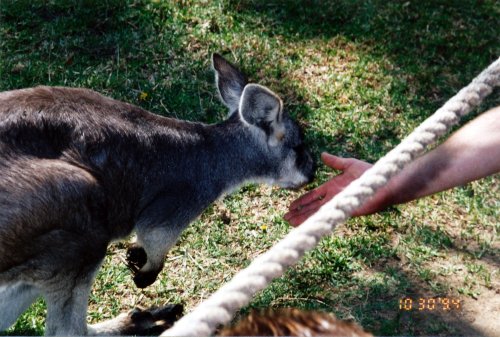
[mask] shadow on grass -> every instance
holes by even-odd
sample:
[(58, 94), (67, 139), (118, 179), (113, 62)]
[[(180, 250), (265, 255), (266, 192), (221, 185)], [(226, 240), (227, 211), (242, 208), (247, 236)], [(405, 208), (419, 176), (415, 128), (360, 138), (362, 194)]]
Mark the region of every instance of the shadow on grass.
[[(395, 67), (389, 71), (393, 77), (398, 79), (398, 84), (392, 86), (390, 94), (393, 103), (404, 110), (404, 119), (420, 121), (433, 112), (500, 55), (500, 40), (497, 28), (500, 24), (499, 8), (495, 1), (441, 1), (397, 2), (374, 0), (341, 0), (331, 1), (309, 0), (273, 0), (269, 1), (251, 0), (229, 1), (242, 21), (258, 20), (259, 25), (268, 37), (281, 36), (290, 42), (316, 39), (319, 43), (340, 37), (366, 47), (374, 57), (388, 58)], [(361, 141), (357, 139), (352, 142), (352, 133), (341, 131), (334, 135), (308, 131), (308, 136), (316, 150), (328, 150), (342, 155), (355, 156), (372, 161), (376, 160), (400, 141), (388, 117), (383, 130), (378, 130)], [(500, 104), (500, 96), (498, 91), (488, 99), (483, 108)], [(299, 103), (298, 110), (302, 111), (301, 118), (308, 120), (312, 118), (311, 109)], [(405, 110), (408, 105), (414, 109)], [(286, 79), (282, 85), (288, 86)], [(293, 92), (294, 88), (287, 90)]]
[(187, 38), (186, 28), (175, 21), (169, 7), (145, 1), (97, 0), (72, 1), (60, 0), (46, 2), (5, 0), (0, 3), (0, 91), (39, 85), (58, 85), (91, 88), (102, 93), (143, 107), (160, 114), (187, 119), (205, 121), (218, 116), (211, 103), (203, 110), (200, 102), (214, 100), (215, 94), (211, 87), (213, 79), (204, 81), (208, 73), (209, 54), (205, 55), (203, 60), (193, 60), (187, 55), (183, 45)]
[[(134, 27), (127, 25), (127, 16), (130, 12), (126, 3), (117, 0), (95, 1), (61, 1), (37, 2), (21, 0), (22, 1), (2, 1), (1, 11), (3, 24), (8, 26), (7, 36), (17, 33), (21, 35), (16, 42), (26, 42), (24, 46), (20, 45), (18, 51), (22, 51), (24, 47), (44, 48), (43, 44), (53, 44), (49, 47), (54, 51), (54, 60), (60, 56), (60, 45), (63, 45), (68, 52), (77, 54), (81, 57), (85, 56), (93, 58), (94, 60), (115, 54), (119, 39), (125, 39), (120, 35), (115, 35), (121, 32), (130, 34)], [(18, 28), (16, 32), (8, 28), (14, 27)], [(24, 32), (35, 33), (39, 34), (29, 34)]]
[[(497, 58), (500, 53), (500, 40), (497, 29), (500, 24), (499, 8), (496, 1), (467, 0), (463, 1), (440, 1), (398, 2), (375, 0), (359, 0), (355, 1), (341, 0), (332, 1), (310, 0), (293, 0), (249, 1), (234, 1), (236, 7), (241, 15), (258, 17), (264, 20), (263, 25), (269, 35), (281, 35), (291, 40), (329, 39), (339, 35), (370, 46), (374, 53), (388, 57), (399, 67), (394, 71), (405, 75), (410, 85), (418, 90), (422, 99), (419, 103), (426, 106), (428, 101), (431, 107), (436, 108), (448, 97), (470, 81), (479, 72)], [(395, 96), (405, 93), (393, 92)]]
[[(57, 83), (60, 75), (55, 70), (52, 78), (44, 77), (46, 69), (52, 66), (61, 70), (71, 72), (73, 65), (81, 68), (105, 62), (111, 57), (116, 57), (120, 45), (134, 48), (134, 35), (144, 36), (145, 31), (133, 28), (132, 22), (136, 19), (125, 3), (117, 0), (97, 1), (53, 1), (49, 2), (17, 1), (6, 0), (0, 4), (0, 13), (2, 21), (3, 49), (8, 56), (4, 60), (3, 68), (7, 70), (11, 65), (11, 83), (6, 82), (7, 78), (3, 79), (2, 87), (13, 86), (18, 83), (24, 85), (48, 80)], [(31, 79), (22, 75), (41, 75)]]
[[(256, 297), (250, 306), (240, 313), (244, 315), (251, 309), (274, 307), (294, 307), (310, 310), (322, 310), (335, 313), (341, 319), (355, 319), (366, 329), (377, 335), (484, 335), (484, 332), (473, 327), (462, 315), (464, 295), (458, 296), (446, 289), (457, 286), (446, 281), (435, 290), (429, 283), (434, 279), (418, 276), (418, 266), (403, 262), (389, 238), (386, 234), (376, 235), (376, 228), (369, 236), (363, 231), (358, 239), (357, 234), (339, 240), (334, 236), (322, 239), (330, 242), (326, 244), (322, 243), (297, 265), (288, 270), (285, 276), (275, 281), (266, 289)], [(443, 233), (436, 234), (432, 229), (423, 226), (418, 237), (412, 238), (427, 249), (433, 249), (450, 254), (461, 254), (462, 250), (454, 248), (450, 237)], [(460, 298), (462, 307), (449, 306), (447, 310), (443, 303), (438, 302), (438, 298), (445, 298), (450, 302)], [(412, 305), (408, 304), (404, 299), (412, 299)], [(360, 274), (360, 262), (365, 266)]]

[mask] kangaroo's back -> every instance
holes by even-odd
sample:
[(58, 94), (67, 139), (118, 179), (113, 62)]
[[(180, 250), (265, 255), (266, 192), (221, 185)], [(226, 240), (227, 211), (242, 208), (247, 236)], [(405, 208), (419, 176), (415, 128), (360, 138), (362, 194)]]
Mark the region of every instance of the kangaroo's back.
[(60, 156), (67, 149), (80, 143), (90, 144), (94, 142), (100, 143), (107, 137), (112, 137), (115, 133), (122, 136), (133, 135), (137, 140), (141, 135), (141, 124), (147, 123), (151, 114), (135, 106), (109, 98), (87, 89), (55, 87), (37, 87), (35, 88), (18, 90), (0, 93), (0, 142), (5, 145), (0, 150), (0, 156), (7, 151), (16, 151), (38, 157), (53, 158)]

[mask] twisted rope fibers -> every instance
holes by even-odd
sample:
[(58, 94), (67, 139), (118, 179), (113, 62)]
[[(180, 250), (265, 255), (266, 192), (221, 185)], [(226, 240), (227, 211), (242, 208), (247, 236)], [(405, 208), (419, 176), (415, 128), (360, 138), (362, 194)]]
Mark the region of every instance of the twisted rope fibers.
[(281, 276), (288, 267), (296, 263), (305, 252), (314, 248), (322, 237), (332, 233), (335, 227), (349, 218), (352, 212), (360, 206), (380, 188), (386, 184), (390, 178), (398, 173), (409, 163), (421, 154), (425, 148), (436, 141), (438, 137), (444, 134), (464, 116), (481, 103), (484, 98), (491, 93), (496, 86), (500, 86), (500, 57), (468, 84), (417, 128), (395, 148), (383, 157), (373, 166), (323, 206), (300, 226), (294, 229), (267, 252), (259, 256), (245, 269), (236, 274), (232, 280), (227, 283), (191, 312), (182, 318), (171, 328), (160, 336), (210, 336), (219, 325), (228, 323), (238, 309), (249, 303), (255, 293), (265, 288), (273, 279)]

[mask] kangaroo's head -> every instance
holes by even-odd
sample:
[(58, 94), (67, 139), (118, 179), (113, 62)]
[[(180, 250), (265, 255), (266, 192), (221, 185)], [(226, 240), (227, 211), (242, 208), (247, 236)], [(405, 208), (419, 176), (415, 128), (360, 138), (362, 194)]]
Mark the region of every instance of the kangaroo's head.
[(302, 132), (300, 128), (284, 110), (282, 101), (273, 91), (259, 84), (248, 83), (245, 75), (240, 72), (237, 68), (218, 54), (213, 54), (212, 63), (216, 78), (216, 84), (222, 101), (228, 108), (230, 117), (236, 114), (244, 125), (250, 129), (256, 142), (265, 149), (266, 157), (261, 159), (270, 163), (273, 168), (270, 173), (267, 169), (265, 182), (285, 188), (297, 188), (309, 182), (313, 179), (315, 167), (314, 162), (309, 152), (304, 145)]
[[(232, 137), (226, 138), (236, 142), (235, 146), (244, 153), (246, 161), (241, 158), (242, 153), (238, 152), (233, 158), (224, 158), (231, 160), (240, 160), (238, 166), (251, 165), (251, 168), (245, 167), (244, 176), (235, 178), (235, 184), (239, 184), (249, 181), (257, 182), (262, 181), (280, 186), (284, 188), (297, 188), (311, 181), (314, 173), (314, 163), (310, 154), (304, 146), (302, 134), (300, 128), (288, 115), (283, 109), (283, 103), (277, 95), (267, 88), (257, 84), (247, 83), (246, 77), (236, 68), (218, 54), (214, 54), (212, 60), (216, 78), (216, 82), (222, 102), (229, 108), (229, 121), (219, 128), (223, 132), (232, 132)], [(163, 259), (166, 252), (176, 238), (171, 227), (151, 229), (147, 220), (144, 227), (139, 223), (136, 228), (138, 236), (138, 244), (128, 250), (127, 259), (129, 266), (135, 274), (134, 281), (138, 287), (143, 288), (154, 282), (163, 265)], [(229, 134), (216, 134), (223, 137)], [(150, 208), (156, 212), (156, 208)]]

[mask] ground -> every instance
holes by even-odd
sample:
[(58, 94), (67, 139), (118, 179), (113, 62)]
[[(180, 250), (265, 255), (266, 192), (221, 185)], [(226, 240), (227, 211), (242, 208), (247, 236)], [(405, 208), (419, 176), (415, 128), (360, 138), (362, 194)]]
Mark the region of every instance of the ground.
[[(492, 0), (398, 2), (373, 0), (342, 1), (291, 0), (251, 1), (244, 0), (190, 1), (53, 0), (44, 2), (1, 0), (0, 5), (0, 91), (43, 84), (87, 87), (166, 116), (212, 123), (225, 119), (226, 111), (218, 101), (210, 68), (210, 53), (219, 52), (243, 69), (251, 80), (269, 86), (283, 98), (287, 110), (304, 128), (306, 139), (318, 159), (321, 150), (375, 162), (500, 55), (500, 5)], [(341, 318), (354, 320), (377, 335), (498, 335), (500, 311), (500, 239), (500, 175), (496, 175), (374, 215), (348, 220), (272, 284), (243, 309), (290, 306), (332, 312)], [(291, 229), (282, 217), (290, 201), (337, 173), (320, 165), (317, 180), (304, 190), (294, 192), (259, 186), (248, 186), (218, 201), (184, 232), (178, 244), (168, 253), (166, 265), (157, 282), (145, 290), (136, 289), (124, 261), (127, 242), (112, 244), (90, 297), (89, 322), (97, 322), (134, 307), (183, 302), (189, 311), (282, 237)], [(43, 333), (45, 304), (40, 300), (6, 333), (14, 335)], [(400, 299), (425, 300), (426, 310), (400, 310)], [(496, 89), (470, 118), (500, 103), (500, 93)], [(460, 300), (460, 310), (431, 309), (433, 301)]]

